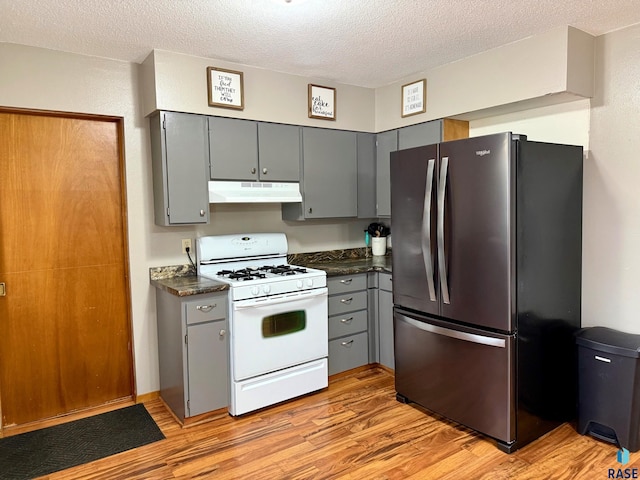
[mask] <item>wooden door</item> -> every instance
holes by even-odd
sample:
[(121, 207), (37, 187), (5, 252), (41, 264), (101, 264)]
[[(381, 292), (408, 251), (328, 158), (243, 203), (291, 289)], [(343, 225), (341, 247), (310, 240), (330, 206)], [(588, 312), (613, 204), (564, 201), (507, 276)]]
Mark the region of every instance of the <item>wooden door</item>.
[(0, 112), (0, 281), (6, 284), (6, 295), (0, 297), (0, 405), (3, 427), (23, 424), (133, 396), (133, 383), (129, 287), (127, 269), (123, 168), (120, 123), (115, 119), (74, 118), (16, 112)]

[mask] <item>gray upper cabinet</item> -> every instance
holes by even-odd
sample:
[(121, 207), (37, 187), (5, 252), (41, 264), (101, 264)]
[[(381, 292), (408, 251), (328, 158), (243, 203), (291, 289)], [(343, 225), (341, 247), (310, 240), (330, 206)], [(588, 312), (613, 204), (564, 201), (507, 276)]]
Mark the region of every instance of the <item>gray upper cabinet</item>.
[(442, 140), (442, 130), (443, 120), (436, 120), (400, 128), (398, 131), (398, 149), (400, 150), (437, 143)]
[(376, 208), (376, 135), (371, 133), (357, 133), (357, 191), (358, 195), (357, 202), (357, 214), (358, 218), (373, 218), (377, 217)]
[(377, 134), (376, 147), (376, 209), (377, 216), (390, 216), (390, 153), (398, 149), (398, 130), (392, 130)]
[(357, 217), (357, 137), (355, 132), (307, 127), (302, 127), (302, 134), (303, 155), (302, 160), (302, 186), (303, 200), (302, 204), (282, 204), (282, 219), (287, 220), (299, 220), (319, 218)]
[(300, 126), (276, 124), (246, 120), (217, 117), (209, 117), (210, 178), (214, 180), (237, 180), (288, 182), (298, 182), (300, 175)]
[(209, 209), (207, 179), (208, 152), (207, 121), (205, 116), (170, 112), (157, 112), (150, 117), (150, 128), (153, 174), (155, 224), (162, 226), (205, 223), (209, 223)]
[(218, 180), (258, 180), (258, 131), (256, 122), (236, 119), (217, 117), (208, 117), (209, 139), (210, 174), (211, 179)]
[(258, 122), (258, 131), (259, 173), (261, 181), (294, 182), (300, 181), (301, 131), (299, 126)]

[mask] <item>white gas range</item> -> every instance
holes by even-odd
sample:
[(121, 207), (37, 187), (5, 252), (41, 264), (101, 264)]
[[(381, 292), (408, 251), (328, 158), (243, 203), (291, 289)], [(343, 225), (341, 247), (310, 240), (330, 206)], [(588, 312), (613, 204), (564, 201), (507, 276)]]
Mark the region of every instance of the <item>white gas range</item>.
[(229, 284), (229, 316), (231, 383), (230, 415), (239, 415), (327, 387), (328, 383), (328, 317), (326, 275), (324, 271), (292, 265), (287, 263), (288, 242), (283, 233), (206, 236), (197, 239), (197, 274)]

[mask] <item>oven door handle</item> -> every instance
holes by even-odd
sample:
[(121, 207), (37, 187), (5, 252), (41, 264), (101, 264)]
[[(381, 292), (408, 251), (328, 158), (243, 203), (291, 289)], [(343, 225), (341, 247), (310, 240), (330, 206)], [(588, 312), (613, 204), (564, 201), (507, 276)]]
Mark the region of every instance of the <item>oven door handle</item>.
[(328, 288), (324, 287), (311, 290), (271, 296), (233, 302), (233, 309), (236, 310), (254, 308), (259, 308), (264, 306), (285, 303), (289, 303), (323, 296), (327, 297)]

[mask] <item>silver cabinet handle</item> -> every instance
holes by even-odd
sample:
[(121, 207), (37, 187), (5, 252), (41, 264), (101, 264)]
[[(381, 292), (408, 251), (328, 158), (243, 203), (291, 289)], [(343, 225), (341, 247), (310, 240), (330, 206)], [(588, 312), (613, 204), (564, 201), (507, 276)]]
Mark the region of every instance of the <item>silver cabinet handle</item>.
[(344, 304), (350, 304), (352, 302), (353, 298), (354, 297), (352, 297), (345, 299), (341, 299), (340, 302)]
[(251, 169), (251, 173), (254, 174), (255, 174), (257, 170), (255, 167)]
[(220, 337), (224, 337), (226, 334), (226, 330), (222, 329), (221, 331), (220, 329), (219, 335)]
[(354, 342), (354, 340), (351, 340), (347, 341), (341, 342), (341, 345), (347, 348), (351, 348)]
[(262, 171), (263, 174), (267, 174), (268, 172), (267, 168), (263, 168)]
[(351, 284), (353, 279), (351, 278), (347, 279), (340, 280), (340, 283), (347, 285)]
[(203, 312), (208, 312), (217, 307), (217, 304), (212, 304), (214, 305), (198, 305), (196, 306), (196, 310)]
[(202, 209), (200, 211), (200, 216), (203, 217), (205, 216), (205, 211), (206, 210)]
[(308, 210), (308, 213), (311, 214), (312, 213), (312, 209), (311, 206)]
[(429, 297), (432, 302), (437, 301), (435, 287), (433, 261), (431, 253), (431, 203), (433, 180), (435, 163), (435, 159), (429, 159), (427, 169), (425, 192), (425, 196), (423, 208), (422, 224), (421, 247), (427, 278)]
[(344, 318), (340, 320), (341, 323), (346, 324), (350, 324), (352, 321), (354, 317), (350, 317), (348, 318)]
[(438, 185), (438, 211), (437, 232), (438, 254), (438, 259), (442, 296), (444, 304), (450, 304), (449, 290), (448, 285), (446, 260), (444, 231), (445, 219), (445, 195), (447, 180), (447, 176), (449, 157), (443, 157), (441, 164), (440, 179)]

